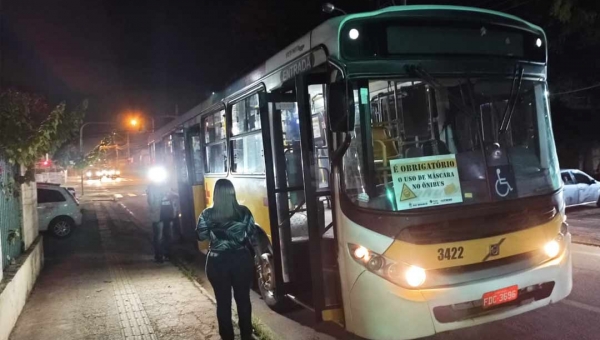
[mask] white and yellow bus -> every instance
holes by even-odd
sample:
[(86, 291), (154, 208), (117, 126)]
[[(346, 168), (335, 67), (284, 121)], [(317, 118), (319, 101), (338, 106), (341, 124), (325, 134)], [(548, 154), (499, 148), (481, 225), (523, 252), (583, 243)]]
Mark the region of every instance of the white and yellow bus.
[(474, 8), (443, 6), (403, 6), (331, 18), (265, 62), (262, 66), (153, 134), (149, 141), (154, 158), (170, 161), (180, 192), (184, 233), (194, 240), (195, 219), (210, 202), (214, 181), (227, 177), (234, 183), (241, 203), (250, 208), (263, 232), (256, 259), (258, 285), (266, 303), (276, 310), (291, 300), (313, 311), (317, 321), (335, 321), (351, 332), (368, 339), (408, 339), (499, 320), (554, 303), (566, 297), (572, 289), (570, 242), (550, 116), (547, 83), (547, 41), (542, 29), (511, 15)]

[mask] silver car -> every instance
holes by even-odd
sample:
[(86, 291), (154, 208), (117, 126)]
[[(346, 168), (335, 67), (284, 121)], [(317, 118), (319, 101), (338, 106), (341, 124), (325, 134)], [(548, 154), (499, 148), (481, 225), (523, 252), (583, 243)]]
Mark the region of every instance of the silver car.
[(564, 184), (564, 197), (567, 206), (573, 206), (594, 203), (600, 208), (600, 183), (584, 172), (574, 169), (561, 170), (561, 177)]

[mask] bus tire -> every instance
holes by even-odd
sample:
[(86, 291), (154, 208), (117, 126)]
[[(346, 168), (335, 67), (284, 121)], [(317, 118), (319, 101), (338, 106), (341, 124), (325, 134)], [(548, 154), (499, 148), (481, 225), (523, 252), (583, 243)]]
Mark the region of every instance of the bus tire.
[(273, 255), (273, 251), (270, 243), (263, 231), (259, 237), (259, 243), (256, 247), (255, 254), (256, 285), (257, 285), (262, 298), (270, 309), (279, 312), (286, 310), (288, 304), (280, 289), (277, 289), (274, 268), (275, 270)]

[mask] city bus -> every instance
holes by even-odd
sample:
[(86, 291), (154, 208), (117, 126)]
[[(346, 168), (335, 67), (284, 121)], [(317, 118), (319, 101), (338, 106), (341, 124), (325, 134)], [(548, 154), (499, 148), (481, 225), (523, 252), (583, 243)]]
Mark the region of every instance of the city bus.
[(194, 229), (200, 212), (211, 204), (213, 186), (220, 177), (233, 181), (240, 203), (250, 208), (260, 229), (255, 260), (258, 291), (269, 306), (277, 311), (294, 302), (312, 311), (317, 321), (334, 321), (352, 333), (368, 339), (410, 339), (507, 318), (554, 303), (568, 296), (572, 288), (571, 239), (566, 220), (560, 173), (551, 124), (547, 82), (547, 41), (543, 29), (508, 14), (475, 8), (444, 6), (394, 6), (371, 12), (332, 17), (266, 61), (255, 70), (155, 132), (148, 140), (153, 159), (169, 166), (181, 200), (183, 230), (190, 240), (195, 240)]

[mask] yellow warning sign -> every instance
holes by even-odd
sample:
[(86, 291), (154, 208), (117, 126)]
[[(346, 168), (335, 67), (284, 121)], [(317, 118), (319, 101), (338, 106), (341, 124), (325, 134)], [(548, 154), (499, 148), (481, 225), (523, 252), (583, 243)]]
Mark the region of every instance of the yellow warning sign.
[(405, 184), (403, 184), (403, 186), (401, 194), (400, 201), (403, 201), (416, 198), (417, 197), (413, 191)]
[(394, 192), (394, 197), (396, 201), (395, 209), (400, 211), (404, 210), (459, 203), (463, 201), (461, 186), (456, 159), (455, 155), (443, 155), (409, 158), (394, 159), (389, 162), (392, 172), (392, 176)]

